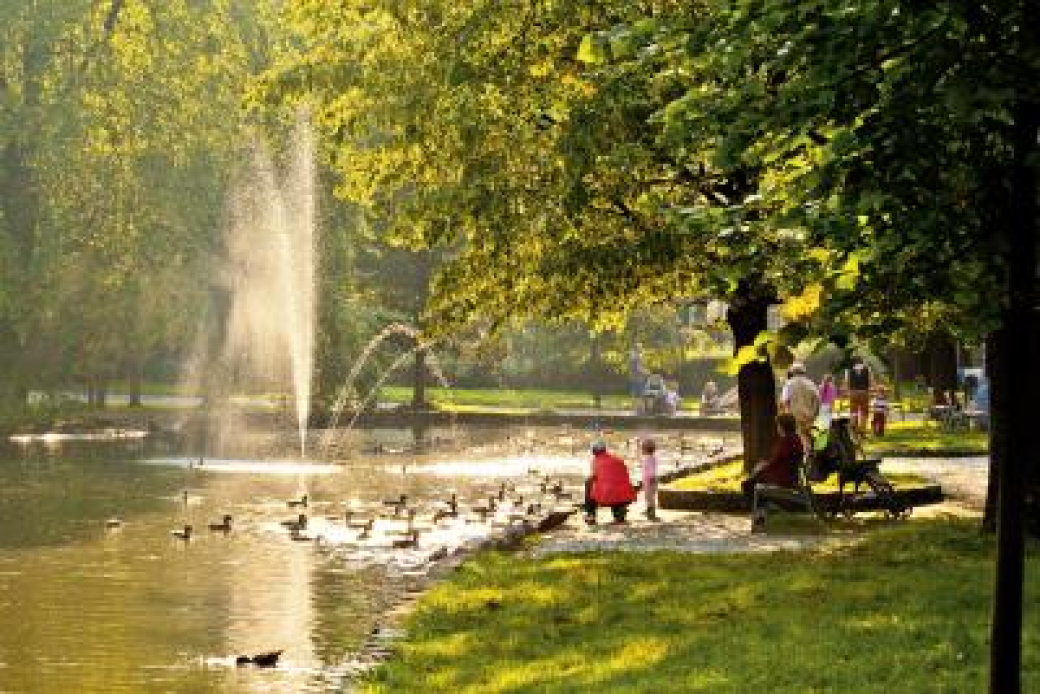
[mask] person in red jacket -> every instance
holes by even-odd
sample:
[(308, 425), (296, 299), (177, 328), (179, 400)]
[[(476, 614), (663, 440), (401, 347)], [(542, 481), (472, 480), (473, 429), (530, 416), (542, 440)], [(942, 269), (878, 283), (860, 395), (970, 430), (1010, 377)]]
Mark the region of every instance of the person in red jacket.
[(606, 444), (598, 440), (592, 447), (591, 476), (586, 482), (585, 509), (587, 523), (591, 525), (596, 523), (596, 511), (599, 506), (610, 506), (615, 523), (624, 523), (629, 505), (636, 499), (636, 491), (631, 483), (625, 462), (620, 458), (607, 452)]

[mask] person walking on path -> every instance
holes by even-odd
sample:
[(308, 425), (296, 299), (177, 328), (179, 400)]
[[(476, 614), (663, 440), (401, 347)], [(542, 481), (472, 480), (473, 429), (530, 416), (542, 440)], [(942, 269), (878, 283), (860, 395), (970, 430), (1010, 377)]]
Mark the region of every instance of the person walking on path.
[(829, 430), (833, 414), (834, 405), (837, 398), (837, 388), (833, 380), (833, 376), (829, 373), (824, 375), (819, 391), (819, 400), (820, 404), (819, 419), (823, 428)]
[(805, 367), (801, 363), (797, 362), (790, 367), (791, 377), (787, 382), (785, 389), (787, 399), (782, 404), (784, 410), (792, 415), (796, 421), (797, 431), (804, 447), (807, 451), (811, 443), (811, 430), (820, 409), (820, 398), (817, 386), (812, 380), (807, 377)]
[(652, 522), (660, 520), (656, 514), (656, 497), (658, 485), (658, 462), (656, 456), (656, 444), (653, 439), (647, 438), (640, 441), (642, 482), (642, 488), (646, 505), (646, 518)]
[(853, 427), (859, 435), (863, 435), (866, 430), (870, 400), (870, 394), (872, 377), (870, 370), (859, 355), (852, 357), (852, 365), (846, 374), (847, 389), (849, 394), (850, 412)]
[(636, 492), (630, 480), (627, 467), (622, 459), (609, 453), (604, 442), (598, 441), (592, 445), (591, 477), (586, 481), (586, 492), (585, 505), (586, 523), (593, 526), (596, 522), (596, 513), (599, 506), (610, 506), (615, 523), (624, 523), (626, 518), (629, 505), (636, 499)]

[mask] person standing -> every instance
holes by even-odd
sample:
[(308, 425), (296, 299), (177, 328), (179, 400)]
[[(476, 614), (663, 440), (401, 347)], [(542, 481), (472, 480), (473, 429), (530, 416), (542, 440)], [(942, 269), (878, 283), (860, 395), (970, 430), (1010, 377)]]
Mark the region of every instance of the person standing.
[(647, 438), (640, 441), (642, 482), (642, 488), (646, 505), (646, 516), (649, 521), (659, 521), (656, 513), (656, 497), (658, 486), (658, 462), (656, 456), (656, 443), (653, 439)]
[(630, 394), (633, 399), (633, 408), (636, 415), (643, 414), (643, 399), (647, 374), (643, 364), (641, 344), (637, 342), (630, 351), (628, 364), (629, 370), (629, 374)]
[(824, 375), (819, 391), (819, 397), (820, 407), (819, 418), (824, 429), (829, 429), (833, 415), (833, 410), (835, 402), (837, 398), (837, 387), (833, 380), (833, 376), (829, 373)]
[(785, 385), (786, 399), (783, 404), (784, 410), (792, 415), (796, 421), (798, 434), (801, 439), (804, 449), (808, 450), (811, 444), (811, 430), (820, 409), (820, 399), (818, 389), (815, 383), (807, 377), (804, 365), (796, 361), (790, 368), (791, 376)]
[(871, 425), (873, 434), (880, 437), (884, 436), (888, 413), (888, 405), (885, 387), (880, 385), (876, 389), (876, 393), (871, 405), (871, 410), (872, 414)]
[(847, 387), (849, 395), (851, 420), (854, 428), (861, 435), (865, 432), (868, 421), (868, 414), (872, 376), (870, 370), (859, 355), (852, 357), (852, 365), (846, 375)]
[(586, 484), (586, 496), (585, 503), (586, 523), (593, 526), (596, 522), (596, 513), (599, 506), (610, 506), (615, 523), (624, 523), (627, 515), (628, 507), (636, 498), (636, 492), (630, 480), (627, 467), (622, 459), (609, 453), (604, 442), (598, 441), (592, 445), (591, 475)]

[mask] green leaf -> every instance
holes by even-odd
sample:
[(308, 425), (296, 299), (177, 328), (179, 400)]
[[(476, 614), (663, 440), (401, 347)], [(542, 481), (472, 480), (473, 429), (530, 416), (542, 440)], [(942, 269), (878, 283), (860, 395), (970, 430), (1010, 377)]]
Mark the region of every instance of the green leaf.
[(607, 52), (602, 37), (598, 34), (586, 34), (583, 38), (576, 56), (577, 60), (584, 63), (593, 65), (605, 63), (608, 58)]

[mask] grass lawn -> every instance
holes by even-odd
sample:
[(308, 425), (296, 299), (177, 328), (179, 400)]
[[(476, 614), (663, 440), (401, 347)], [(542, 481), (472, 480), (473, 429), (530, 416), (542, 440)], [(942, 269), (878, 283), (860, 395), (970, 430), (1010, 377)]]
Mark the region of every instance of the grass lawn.
[(906, 454), (924, 451), (932, 453), (947, 452), (985, 454), (988, 450), (988, 433), (976, 430), (968, 431), (952, 431), (940, 428), (935, 422), (909, 421), (891, 422), (883, 437), (869, 436), (865, 444), (865, 453), (870, 454)]
[[(520, 390), (487, 388), (483, 389), (453, 388), (449, 389), (437, 387), (427, 389), (428, 399), (440, 409), (462, 411), (478, 410), (483, 407), (505, 408), (519, 413), (558, 409), (589, 409), (593, 407), (592, 394), (586, 392), (525, 389)], [(380, 390), (380, 401), (406, 404), (411, 401), (412, 393), (411, 387), (389, 386)], [(632, 407), (632, 401), (629, 396), (621, 394), (607, 394), (602, 396), (601, 406), (605, 409), (629, 411)]]
[[(740, 483), (745, 477), (742, 459), (676, 480), (667, 486), (673, 489), (730, 492), (740, 492)], [(916, 475), (899, 473), (893, 474), (885, 472), (885, 478), (889, 480), (896, 489), (920, 486), (928, 484), (928, 480)], [(837, 475), (831, 475), (826, 482), (812, 482), (812, 490), (818, 494), (838, 490)]]
[[(666, 552), (564, 555), (535, 559), (488, 553), (475, 558), (421, 600), (400, 655), (377, 671), (364, 689), (371, 692), (442, 692), (485, 694), (512, 692), (734, 692), (985, 692), (993, 544), (973, 523), (958, 521), (920, 521), (876, 526), (861, 543), (817, 552), (728, 555), (698, 555)], [(1023, 691), (1040, 691), (1040, 581), (1026, 582)], [(1035, 546), (1029, 550), (1027, 570), (1034, 575), (1040, 564)]]

